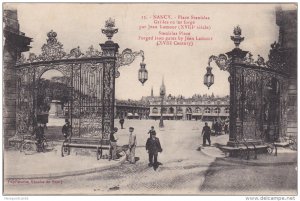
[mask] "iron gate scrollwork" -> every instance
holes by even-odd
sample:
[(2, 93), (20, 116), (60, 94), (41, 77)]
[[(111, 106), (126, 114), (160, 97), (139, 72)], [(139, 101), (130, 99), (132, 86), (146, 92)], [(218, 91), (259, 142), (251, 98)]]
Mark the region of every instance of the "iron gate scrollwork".
[(262, 142), (273, 142), (278, 140), (282, 137), (286, 135), (287, 121), (287, 105), (288, 77), (289, 75), (287, 63), (280, 54), (280, 45), (275, 42), (271, 45), (271, 49), (269, 53), (269, 60), (265, 62), (264, 58), (259, 55), (255, 61), (251, 52), (240, 50), (239, 45), (244, 39), (241, 35), (241, 28), (238, 26), (234, 28), (234, 36), (230, 36), (236, 47), (231, 51), (225, 54), (221, 54), (218, 56), (211, 55), (209, 58), (208, 66), (214, 60), (219, 68), (230, 73), (229, 81), (230, 85), (230, 133), (228, 145), (235, 145), (245, 141)]
[(73, 95), (72, 93), (73, 101), (72, 110), (73, 134), (74, 136), (83, 137), (93, 137), (98, 136), (102, 134), (102, 97), (103, 63), (97, 63), (96, 64), (90, 63), (81, 63), (83, 64), (73, 65)]
[[(114, 126), (115, 79), (121, 74), (117, 71), (120, 66), (128, 65), (132, 63), (137, 55), (141, 55), (144, 62), (144, 51), (134, 52), (127, 48), (120, 54), (118, 52), (119, 45), (111, 40), (113, 34), (117, 33), (114, 20), (110, 19), (106, 21), (105, 28), (101, 30), (108, 37), (108, 41), (100, 45), (102, 50), (100, 52), (91, 45), (84, 54), (81, 50), (79, 46), (70, 50), (67, 54), (63, 48), (63, 44), (57, 40), (57, 33), (51, 30), (47, 35), (47, 42), (42, 46), (40, 56), (30, 52), (27, 58), (22, 54), (16, 65), (17, 80), (17, 129), (16, 136), (22, 137), (26, 134), (34, 134), (34, 128), (37, 123), (37, 118), (39, 111), (39, 103), (42, 96), (48, 96), (46, 90), (48, 89), (41, 88), (41, 78), (43, 74), (49, 70), (56, 70), (61, 72), (64, 77), (65, 98), (63, 106), (65, 113), (65, 118), (70, 120), (72, 127), (71, 135), (74, 137), (95, 137), (108, 140)], [(49, 103), (49, 99), (45, 102)]]
[[(23, 55), (16, 66), (17, 71), (18, 83), (17, 88), (18, 92), (17, 113), (18, 118), (17, 123), (17, 135), (22, 134), (32, 134), (33, 128), (37, 122), (38, 109), (37, 104), (38, 93), (47, 89), (41, 89), (41, 85), (40, 81), (43, 74), (49, 70), (58, 70), (64, 75), (66, 82), (66, 87), (68, 88), (67, 101), (64, 107), (66, 118), (71, 121), (72, 129), (72, 136), (81, 137), (102, 137), (103, 109), (103, 96), (104, 76), (103, 65), (104, 61), (101, 53), (91, 46), (85, 55), (82, 53), (79, 47), (72, 49), (68, 55), (63, 49), (63, 45), (56, 39), (56, 32), (51, 31), (46, 35), (48, 36), (47, 43), (42, 46), (42, 53), (38, 56), (30, 52), (28, 60)], [(106, 79), (114, 79), (114, 77), (109, 77)]]
[(256, 66), (245, 64), (236, 67), (236, 84), (235, 88), (236, 92), (236, 110), (237, 122), (237, 126), (236, 139), (239, 141), (250, 140), (257, 141), (270, 142), (278, 140), (282, 136), (284, 136), (286, 125), (283, 125), (283, 120), (285, 117), (285, 109), (286, 100), (284, 99), (287, 88), (287, 83), (285, 75), (278, 72), (271, 71), (268, 69)]

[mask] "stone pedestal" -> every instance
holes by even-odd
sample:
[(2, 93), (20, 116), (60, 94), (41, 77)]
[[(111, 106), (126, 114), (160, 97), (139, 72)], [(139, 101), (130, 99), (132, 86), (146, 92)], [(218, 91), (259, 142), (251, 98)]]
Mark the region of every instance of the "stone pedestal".
[(52, 102), (50, 104), (49, 117), (53, 117), (56, 118), (61, 117), (63, 116), (62, 103), (60, 101), (56, 100), (52, 100)]

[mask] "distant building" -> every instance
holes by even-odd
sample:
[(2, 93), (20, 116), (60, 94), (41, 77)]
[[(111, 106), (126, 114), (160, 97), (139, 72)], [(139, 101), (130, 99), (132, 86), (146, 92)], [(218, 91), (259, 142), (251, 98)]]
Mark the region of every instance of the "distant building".
[[(169, 95), (164, 98), (163, 107), (163, 119), (174, 120), (195, 120), (212, 121), (217, 119), (226, 120), (229, 116), (229, 96), (221, 97), (214, 97), (214, 95), (209, 96), (207, 95), (195, 95), (190, 98), (185, 98), (182, 96), (176, 96)], [(160, 119), (161, 103), (161, 97), (157, 96), (149, 99), (150, 105), (150, 112), (149, 117), (152, 119)]]
[[(196, 120), (211, 121), (219, 119), (222, 120), (229, 120), (229, 96), (221, 97), (217, 96), (211, 95), (195, 95), (190, 98), (186, 98), (180, 95), (176, 97), (171, 95), (169, 95), (164, 98), (163, 109), (163, 119), (172, 120)], [(160, 119), (161, 103), (161, 96), (154, 96), (152, 87), (150, 96), (142, 97), (142, 99), (138, 101), (128, 100), (116, 100), (116, 110), (115, 117), (117, 118), (124, 117), (122, 118), (135, 119), (141, 118), (146, 119), (153, 119), (157, 120)]]
[(120, 118), (122, 117), (128, 119), (148, 119), (150, 110), (149, 102), (142, 100), (137, 101), (128, 99), (130, 100), (116, 100), (115, 109), (115, 118)]

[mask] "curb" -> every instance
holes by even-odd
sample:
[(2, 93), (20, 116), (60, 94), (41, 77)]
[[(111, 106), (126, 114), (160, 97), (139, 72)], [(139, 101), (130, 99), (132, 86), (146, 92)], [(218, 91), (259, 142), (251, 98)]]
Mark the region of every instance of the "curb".
[(118, 162), (117, 163), (101, 167), (88, 169), (82, 170), (72, 171), (55, 173), (41, 174), (22, 175), (5, 175), (7, 176), (3, 179), (40, 179), (51, 178), (55, 178), (71, 176), (87, 174), (105, 170), (115, 167), (116, 167), (125, 162), (126, 158), (125, 156), (123, 159)]
[[(226, 157), (223, 157), (215, 156), (208, 154), (205, 150), (204, 152), (202, 148), (200, 151), (201, 152), (205, 155), (209, 157), (212, 157), (222, 161), (236, 163), (234, 164), (239, 164), (255, 166), (273, 166), (290, 165), (297, 164), (297, 161), (278, 162), (271, 163), (261, 162), (257, 162), (241, 160), (237, 160)], [(272, 156), (275, 157), (277, 156)]]
[[(273, 166), (290, 165), (296, 164), (298, 163), (294, 161), (282, 162), (277, 162), (273, 163), (269, 162), (271, 163), (261, 162), (261, 163), (249, 161), (241, 160), (239, 161), (228, 158), (216, 157), (217, 160), (223, 160), (221, 161), (231, 162), (236, 164), (240, 164), (254, 166)], [(275, 155), (274, 157), (276, 157)]]

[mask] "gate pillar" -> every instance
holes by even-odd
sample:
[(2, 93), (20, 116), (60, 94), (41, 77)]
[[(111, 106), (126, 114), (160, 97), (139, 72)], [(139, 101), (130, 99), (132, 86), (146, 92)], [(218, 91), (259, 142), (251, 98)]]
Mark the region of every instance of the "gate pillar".
[(113, 130), (114, 126), (114, 121), (115, 99), (115, 70), (118, 48), (119, 50), (119, 45), (110, 40), (103, 43), (105, 44), (100, 44), (103, 54), (103, 88), (103, 114), (102, 135), (102, 139), (109, 139), (109, 137)]
[(228, 57), (232, 58), (232, 62), (229, 69), (230, 76), (229, 80), (230, 84), (230, 125), (229, 140), (227, 144), (227, 145), (231, 146), (235, 145), (237, 137), (242, 135), (242, 122), (241, 117), (242, 119), (241, 113), (242, 105), (241, 105), (242, 93), (243, 90), (241, 74), (239, 71), (239, 66), (241, 62), (246, 57), (247, 51), (243, 51), (239, 48), (236, 48), (231, 51), (227, 53)]

